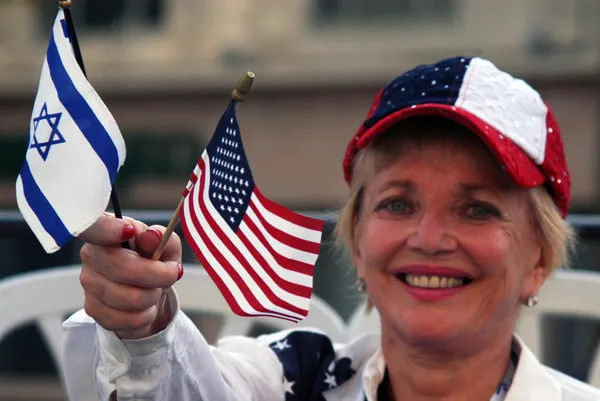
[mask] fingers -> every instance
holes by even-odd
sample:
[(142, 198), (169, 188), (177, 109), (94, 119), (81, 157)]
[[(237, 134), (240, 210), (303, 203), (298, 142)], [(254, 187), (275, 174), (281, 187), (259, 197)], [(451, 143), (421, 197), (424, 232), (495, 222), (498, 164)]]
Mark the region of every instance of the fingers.
[(84, 265), (80, 277), (80, 282), (85, 291), (87, 296), (93, 298), (109, 308), (127, 312), (142, 312), (149, 309), (160, 301), (163, 291), (161, 288), (149, 288), (135, 287), (113, 282), (109, 280), (89, 267)]
[[(180, 238), (175, 233), (170, 237), (159, 261), (149, 259), (161, 242), (165, 228), (160, 226), (147, 227), (144, 223), (129, 218), (119, 219), (106, 213), (79, 237), (86, 241), (80, 252), (82, 263), (80, 281), (85, 293), (85, 311), (101, 326), (116, 333), (122, 338), (142, 338), (156, 333), (166, 326), (171, 315), (165, 301), (171, 287), (184, 273), (180, 263), (182, 250)], [(128, 240), (132, 249), (121, 248), (121, 242)]]
[(139, 221), (126, 217), (119, 219), (107, 213), (98, 218), (95, 223), (78, 236), (81, 239), (87, 243), (103, 246), (119, 246), (123, 242), (131, 239), (135, 236), (136, 232), (142, 232), (147, 226)]
[(146, 310), (135, 312), (129, 312), (109, 307), (86, 292), (84, 307), (86, 313), (94, 319), (99, 325), (107, 330), (116, 332), (137, 330), (151, 326), (156, 319), (157, 315), (158, 307), (155, 305)]
[(167, 288), (173, 285), (177, 281), (179, 273), (178, 261), (153, 261), (140, 255), (135, 251), (119, 248), (104, 247), (90, 244), (86, 244), (81, 249), (80, 254), (84, 267), (91, 269), (105, 277), (109, 280), (117, 283), (145, 288)]
[[(151, 257), (159, 245), (166, 230), (165, 227), (155, 225), (150, 227), (138, 235), (136, 239), (137, 249), (139, 253), (147, 257)], [(180, 260), (182, 249), (181, 241), (178, 235), (173, 232), (168, 241), (159, 259), (162, 260)]]

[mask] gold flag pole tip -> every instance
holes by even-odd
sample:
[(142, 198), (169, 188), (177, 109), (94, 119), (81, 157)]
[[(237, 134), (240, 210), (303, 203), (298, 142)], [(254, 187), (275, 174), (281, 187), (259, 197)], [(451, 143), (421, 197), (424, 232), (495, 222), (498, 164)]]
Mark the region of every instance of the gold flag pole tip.
[(71, 0), (59, 0), (58, 3), (58, 5), (62, 8), (69, 8), (71, 6), (72, 2)]
[(255, 78), (255, 74), (249, 71), (241, 78), (236, 87), (232, 92), (231, 97), (237, 102), (243, 102), (250, 91), (252, 85)]

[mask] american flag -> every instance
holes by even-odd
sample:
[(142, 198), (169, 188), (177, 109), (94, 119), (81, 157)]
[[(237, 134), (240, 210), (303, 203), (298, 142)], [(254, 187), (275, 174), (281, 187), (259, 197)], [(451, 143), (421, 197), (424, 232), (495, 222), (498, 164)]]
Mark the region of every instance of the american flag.
[(307, 317), (312, 289), (314, 266), (318, 257), (324, 222), (294, 212), (266, 198), (256, 186), (243, 147), (236, 115), (236, 103), (232, 101), (219, 121), (212, 139), (203, 153), (183, 193), (184, 201), (180, 211), (180, 219), (185, 237), (199, 260), (217, 286), (234, 313), (241, 316), (269, 316), (297, 322)]

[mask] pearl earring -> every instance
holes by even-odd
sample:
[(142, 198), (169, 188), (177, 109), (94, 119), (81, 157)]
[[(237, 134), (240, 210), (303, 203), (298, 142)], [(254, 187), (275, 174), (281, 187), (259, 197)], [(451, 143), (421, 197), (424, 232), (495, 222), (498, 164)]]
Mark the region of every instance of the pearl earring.
[(358, 278), (356, 284), (357, 291), (362, 293), (366, 291), (366, 284), (363, 278)]
[(535, 295), (532, 294), (528, 296), (525, 303), (527, 307), (531, 308), (535, 307), (538, 303), (538, 297)]

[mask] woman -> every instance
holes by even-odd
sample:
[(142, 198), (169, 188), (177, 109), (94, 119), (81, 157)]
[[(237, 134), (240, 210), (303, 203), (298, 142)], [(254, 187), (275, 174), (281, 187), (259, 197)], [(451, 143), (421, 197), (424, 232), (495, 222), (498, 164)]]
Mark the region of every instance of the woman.
[[(102, 217), (83, 237), (81, 281), (86, 295), (85, 310), (65, 321), (66, 381), (73, 400), (106, 399), (116, 391), (120, 400), (430, 400), (583, 401), (600, 400), (599, 390), (542, 366), (513, 332), (520, 305), (535, 306), (539, 289), (555, 268), (565, 264), (573, 235), (564, 218), (568, 211), (570, 183), (560, 133), (549, 109), (532, 88), (481, 59), (456, 58), (413, 69), (394, 80), (379, 93), (364, 123), (349, 143), (344, 162), (345, 176), (350, 185), (350, 196), (338, 219), (338, 235), (357, 267), (360, 291), (365, 291), (381, 318), (381, 334), (361, 337), (346, 345), (333, 345), (324, 333), (314, 330), (290, 330), (256, 338), (224, 338), (216, 348), (208, 346), (200, 333), (178, 307), (176, 293), (169, 288), (182, 275), (180, 239), (171, 239), (161, 263), (144, 259), (157, 247), (163, 227), (146, 228), (142, 223)], [(119, 243), (128, 238), (136, 252), (119, 248)]]

